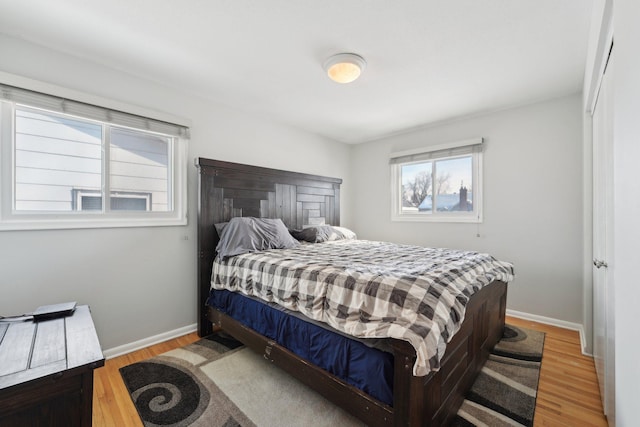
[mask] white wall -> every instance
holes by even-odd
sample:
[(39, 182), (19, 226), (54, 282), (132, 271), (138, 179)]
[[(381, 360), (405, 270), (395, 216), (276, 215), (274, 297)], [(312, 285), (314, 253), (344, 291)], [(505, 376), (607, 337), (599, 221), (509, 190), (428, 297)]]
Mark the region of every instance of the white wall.
[[(104, 65), (100, 65), (12, 38), (0, 35), (0, 71), (22, 76), (190, 119), (193, 124), (189, 152), (189, 225), (184, 227), (174, 227), (0, 232), (0, 315), (25, 313), (40, 305), (71, 300), (90, 305), (103, 349), (109, 349), (196, 323), (196, 171), (191, 162), (197, 156), (337, 177), (347, 178), (349, 167), (349, 146), (278, 124), (268, 120), (221, 107), (212, 102), (129, 75)], [(349, 225), (349, 200), (343, 196), (341, 203), (343, 224)], [(348, 180), (343, 187), (343, 194), (350, 192)]]
[(640, 59), (638, 53), (638, 41), (640, 37), (640, 3), (636, 0), (614, 0), (613, 24), (615, 40), (614, 48), (615, 66), (613, 78), (614, 110), (614, 257), (609, 263), (614, 270), (615, 330), (615, 399), (616, 426), (638, 425), (637, 409), (640, 392), (640, 342), (637, 328), (640, 297), (640, 281), (638, 277), (638, 257), (640, 253), (640, 175), (638, 167), (640, 156)]
[[(497, 258), (514, 262), (517, 277), (509, 287), (508, 309), (582, 324), (583, 226), (583, 168), (581, 96), (577, 95), (432, 126), (358, 146), (352, 148), (352, 209), (353, 227), (361, 238), (431, 246), (466, 248), (489, 252)], [(391, 222), (390, 217), (390, 177), (388, 159), (390, 153), (440, 143), (468, 139), (474, 137), (485, 137), (483, 192), (484, 220), (483, 224)]]

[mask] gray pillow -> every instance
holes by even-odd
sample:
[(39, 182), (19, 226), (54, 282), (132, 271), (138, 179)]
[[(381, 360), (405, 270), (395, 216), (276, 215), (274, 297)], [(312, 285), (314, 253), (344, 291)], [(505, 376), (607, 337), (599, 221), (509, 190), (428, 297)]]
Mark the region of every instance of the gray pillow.
[(341, 227), (335, 227), (328, 225), (322, 225), (318, 226), (308, 227), (301, 230), (290, 230), (291, 235), (297, 239), (312, 243), (320, 243), (328, 241), (347, 239), (355, 239), (356, 235), (351, 230)]
[(224, 258), (245, 253), (271, 249), (279, 249), (292, 248), (298, 246), (299, 242), (292, 238), (288, 230), (281, 219), (273, 219), (246, 217), (237, 217), (231, 219), (221, 232), (220, 238), (216, 250), (219, 256)]
[(222, 232), (226, 226), (227, 226), (228, 222), (224, 222), (222, 223), (218, 223), (214, 224), (214, 227), (218, 235), (218, 237), (221, 237), (222, 233)]

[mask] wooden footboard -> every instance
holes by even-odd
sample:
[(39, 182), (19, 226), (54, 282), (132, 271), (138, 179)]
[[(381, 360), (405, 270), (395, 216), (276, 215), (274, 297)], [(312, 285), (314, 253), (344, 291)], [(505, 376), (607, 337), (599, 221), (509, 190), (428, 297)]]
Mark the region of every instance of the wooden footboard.
[(452, 420), (492, 349), (502, 336), (505, 318), (507, 287), (505, 283), (496, 281), (475, 294), (467, 307), (465, 318), (461, 328), (448, 345), (442, 361), (440, 370), (423, 377), (412, 376), (412, 367), (416, 356), (410, 345), (402, 341), (396, 341), (395, 353), (394, 388), (394, 426), (439, 426), (448, 425)]
[(439, 371), (423, 377), (412, 376), (412, 369), (416, 358), (414, 349), (406, 341), (390, 340), (394, 353), (394, 406), (390, 407), (316, 366), (215, 309), (209, 309), (209, 315), (212, 323), (225, 331), (270, 361), (370, 426), (442, 426), (450, 423), (493, 347), (502, 335), (505, 318), (507, 284), (501, 282), (494, 282), (475, 294), (467, 308), (465, 319), (460, 330), (448, 345)]

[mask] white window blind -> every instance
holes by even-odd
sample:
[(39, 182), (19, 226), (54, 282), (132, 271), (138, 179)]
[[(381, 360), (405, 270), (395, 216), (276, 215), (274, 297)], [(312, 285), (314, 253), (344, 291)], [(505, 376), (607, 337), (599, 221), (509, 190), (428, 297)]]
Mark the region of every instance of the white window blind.
[(184, 126), (124, 112), (56, 96), (4, 84), (0, 83), (0, 99), (24, 105), (95, 120), (122, 126), (155, 132), (182, 138), (189, 139), (189, 128)]
[(422, 149), (399, 152), (391, 154), (389, 164), (395, 164), (406, 163), (430, 160), (439, 158), (459, 156), (481, 152), (482, 150), (483, 138), (479, 138), (447, 144), (443, 144), (430, 147), (426, 147)]

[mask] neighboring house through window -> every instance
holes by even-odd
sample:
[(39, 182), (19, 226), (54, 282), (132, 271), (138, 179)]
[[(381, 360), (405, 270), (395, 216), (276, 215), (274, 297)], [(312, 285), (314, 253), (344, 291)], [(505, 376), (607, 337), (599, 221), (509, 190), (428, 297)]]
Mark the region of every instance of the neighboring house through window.
[[(113, 211), (151, 211), (151, 199), (152, 193), (119, 192), (120, 193), (112, 193), (110, 199), (110, 209)], [(76, 211), (98, 211), (102, 210), (102, 197), (100, 192), (91, 190), (85, 190), (73, 189), (72, 205), (72, 209)]]
[(0, 211), (0, 228), (49, 228), (119, 226), (173, 225), (186, 223), (186, 146), (189, 128), (144, 117), (5, 85), (0, 84), (0, 127), (2, 204)]
[(482, 222), (481, 202), (482, 139), (478, 138), (419, 149), (394, 153), (390, 157), (392, 188), (392, 220), (399, 221)]

